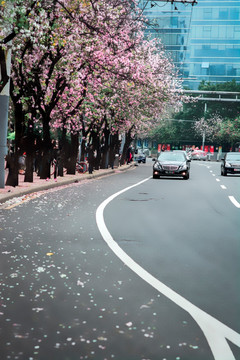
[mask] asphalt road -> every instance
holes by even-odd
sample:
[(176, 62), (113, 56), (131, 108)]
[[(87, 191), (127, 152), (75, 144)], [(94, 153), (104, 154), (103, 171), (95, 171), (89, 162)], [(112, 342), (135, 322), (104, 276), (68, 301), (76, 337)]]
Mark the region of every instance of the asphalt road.
[(40, 196), (0, 211), (0, 349), (1, 359), (72, 360), (78, 359), (155, 360), (165, 359), (188, 360), (231, 360), (240, 358), (240, 326), (239, 261), (240, 195), (240, 176), (220, 177), (220, 163), (192, 162), (190, 180), (174, 179), (152, 179), (152, 163), (148, 162), (126, 172), (46, 192)]

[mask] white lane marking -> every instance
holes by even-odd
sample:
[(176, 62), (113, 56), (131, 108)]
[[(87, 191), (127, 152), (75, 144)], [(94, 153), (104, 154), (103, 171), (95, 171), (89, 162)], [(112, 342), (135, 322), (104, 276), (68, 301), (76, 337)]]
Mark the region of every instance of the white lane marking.
[(219, 182), (220, 182), (220, 179), (216, 178), (216, 181)]
[(217, 175), (213, 174), (211, 175), (215, 177)]
[(238, 208), (240, 208), (240, 203), (233, 197), (235, 196), (228, 196), (231, 202)]
[(222, 189), (226, 189), (228, 188), (224, 185), (220, 185)]
[(104, 240), (110, 248), (121, 261), (146, 282), (171, 300), (192, 316), (202, 330), (207, 340), (213, 354), (215, 360), (236, 360), (232, 352), (227, 340), (229, 340), (237, 346), (240, 347), (240, 334), (239, 334), (213, 317), (197, 307), (150, 274), (137, 263), (126, 253), (122, 249), (112, 237), (106, 226), (103, 215), (105, 207), (115, 198), (121, 194), (149, 180), (149, 177), (112, 195), (100, 204), (96, 212), (96, 221), (100, 232)]

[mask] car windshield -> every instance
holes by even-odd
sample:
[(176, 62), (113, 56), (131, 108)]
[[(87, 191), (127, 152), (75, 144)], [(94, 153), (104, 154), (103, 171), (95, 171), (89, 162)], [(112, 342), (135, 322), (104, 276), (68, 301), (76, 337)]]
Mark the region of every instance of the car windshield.
[(173, 152), (161, 152), (158, 158), (158, 161), (185, 161), (185, 157), (183, 153)]
[(237, 161), (235, 160), (240, 161), (240, 153), (235, 153), (237, 154), (227, 154), (226, 158), (229, 162), (229, 159), (231, 162), (231, 160), (235, 161)]

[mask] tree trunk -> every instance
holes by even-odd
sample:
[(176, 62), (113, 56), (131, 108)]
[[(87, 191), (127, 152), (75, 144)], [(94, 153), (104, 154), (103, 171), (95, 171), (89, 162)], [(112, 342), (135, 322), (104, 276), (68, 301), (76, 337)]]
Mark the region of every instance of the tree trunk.
[(14, 153), (10, 155), (7, 156), (7, 165), (9, 169), (9, 171), (8, 176), (6, 181), (6, 185), (15, 187), (19, 185), (18, 175), (19, 173), (19, 164), (18, 160), (21, 153), (22, 140), (24, 136), (24, 114), (22, 106), (22, 105), (23, 104), (14, 102), (14, 106), (15, 126), (15, 144)]
[(104, 144), (102, 150), (102, 156), (100, 166), (103, 169), (109, 168), (108, 167), (109, 162), (108, 158), (109, 140), (110, 133), (109, 129), (104, 128)]
[(66, 130), (64, 127), (60, 135), (59, 136), (59, 148), (60, 154), (58, 168), (58, 175), (61, 177), (65, 176), (64, 175), (63, 171), (64, 165), (66, 161)]
[(49, 121), (48, 117), (47, 117), (43, 119), (43, 152), (41, 160), (40, 175), (40, 179), (49, 179), (51, 175), (50, 173), (51, 157), (51, 152), (52, 148), (51, 144), (50, 131)]
[(18, 157), (19, 159), (18, 153), (14, 153), (16, 154), (8, 155), (6, 157), (7, 163), (7, 167), (9, 170), (8, 176), (6, 181), (6, 185), (9, 186), (15, 187), (18, 186), (18, 172), (19, 168)]
[(131, 133), (132, 127), (125, 135), (125, 143), (123, 148), (122, 157), (121, 155), (120, 165), (122, 165), (126, 162), (127, 152), (128, 148), (129, 148), (131, 143), (133, 139), (131, 135)]
[(100, 161), (101, 157), (101, 152), (99, 134), (99, 129), (96, 127), (91, 131), (90, 144), (92, 144), (92, 147), (94, 155), (96, 154), (95, 158), (94, 156), (93, 158), (93, 162), (92, 166), (93, 166), (95, 170), (99, 170)]
[(51, 175), (50, 173), (51, 159), (51, 153), (50, 149), (44, 149), (41, 159), (40, 174), (40, 179), (50, 179)]
[(24, 182), (33, 182), (33, 165), (34, 155), (32, 151), (30, 154), (30, 150), (27, 154), (26, 159), (26, 168), (25, 173)]
[(80, 161), (85, 161), (86, 153), (86, 146), (85, 141), (86, 140), (82, 139), (81, 144), (81, 156)]
[(97, 135), (94, 140), (94, 144), (93, 144), (95, 152), (96, 150), (95, 166), (95, 170), (99, 170), (100, 166), (101, 156), (101, 151), (100, 140), (99, 135)]
[(26, 166), (24, 182), (33, 182), (33, 168), (34, 150), (34, 141), (33, 126), (33, 122), (31, 119), (28, 124), (26, 151)]
[(111, 135), (111, 139), (109, 153), (109, 164), (112, 169), (114, 168), (114, 163), (116, 155), (117, 154), (119, 153), (119, 146), (118, 133)]
[(78, 150), (79, 142), (79, 133), (75, 133), (77, 134), (71, 134), (71, 151), (68, 163), (67, 170), (67, 174), (72, 174), (74, 175), (76, 171), (76, 166)]

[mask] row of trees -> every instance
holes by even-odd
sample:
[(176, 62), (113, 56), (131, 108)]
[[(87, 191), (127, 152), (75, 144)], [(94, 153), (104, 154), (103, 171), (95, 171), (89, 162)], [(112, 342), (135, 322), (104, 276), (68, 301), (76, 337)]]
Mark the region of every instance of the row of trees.
[[(227, 98), (233, 98), (233, 101), (200, 101), (188, 103), (184, 104), (182, 109), (176, 114), (172, 116), (172, 121), (166, 120), (161, 122), (156, 128), (151, 131), (150, 135), (151, 139), (155, 140), (160, 143), (190, 144), (201, 143), (204, 134), (207, 142), (210, 144), (216, 143), (214, 144), (222, 145), (227, 149), (237, 147), (240, 141), (240, 103), (235, 101), (233, 95), (225, 94), (227, 95), (221, 95), (222, 99)], [(216, 84), (212, 83), (207, 83), (203, 81), (199, 86), (199, 90), (205, 91), (240, 92), (240, 84), (238, 84), (234, 81)], [(205, 94), (204, 97), (216, 97), (216, 95)]]
[[(60, 153), (60, 168), (67, 167), (69, 173), (75, 173), (75, 166), (78, 152), (79, 136), (83, 139), (81, 153), (84, 157), (86, 143), (90, 143), (97, 154), (98, 166), (107, 167), (106, 156), (110, 149), (109, 162), (119, 148), (119, 134), (125, 134), (125, 143), (122, 159), (124, 161), (127, 149), (136, 133), (143, 133), (156, 126), (167, 107), (177, 109), (185, 99), (181, 93), (181, 85), (177, 79), (173, 66), (166, 56), (159, 42), (143, 40), (144, 19), (134, 0), (14, 0), (14, 6), (11, 6), (12, 0), (7, 0), (0, 3), (0, 14), (3, 21), (0, 28), (1, 54), (12, 46), (12, 67), (10, 93), (11, 97), (10, 119), (14, 126), (15, 136), (14, 153), (8, 156), (11, 176), (6, 183), (10, 185), (18, 185), (17, 165), (19, 156), (26, 151), (26, 170), (25, 181), (33, 181), (33, 162), (37, 150), (41, 157), (40, 178), (50, 178), (50, 162), (52, 150), (52, 138), (58, 138)], [(0, 55), (1, 69), (4, 69), (3, 59)], [(1, 86), (5, 87), (3, 71)]]

